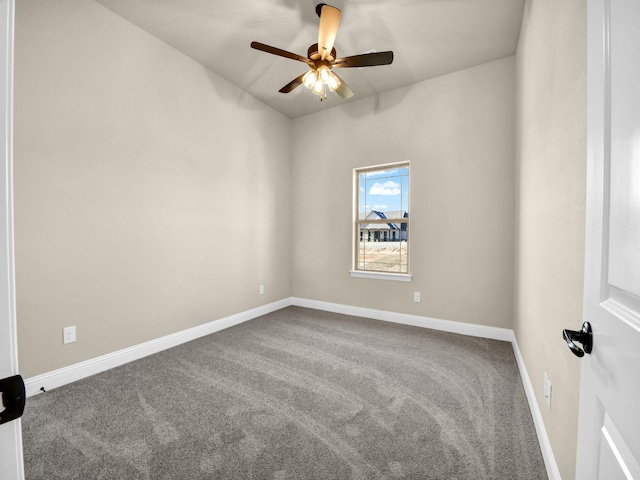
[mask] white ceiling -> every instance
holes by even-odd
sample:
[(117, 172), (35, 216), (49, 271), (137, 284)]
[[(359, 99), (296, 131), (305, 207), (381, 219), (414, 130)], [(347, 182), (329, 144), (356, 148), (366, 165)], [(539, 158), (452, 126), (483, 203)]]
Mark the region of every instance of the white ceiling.
[(304, 63), (268, 54), (250, 48), (251, 41), (257, 41), (305, 56), (310, 45), (317, 42), (319, 19), (315, 12), (316, 0), (96, 0), (101, 4), (160, 39), (287, 116), (293, 118), (445, 74), (515, 54), (517, 45), (525, 0), (324, 0), (343, 11), (335, 46), (338, 58), (372, 51), (394, 51), (394, 61), (392, 65), (362, 68), (341, 69), (339, 74), (356, 94), (348, 101), (331, 92), (323, 103), (302, 85), (289, 94), (278, 93), (280, 88), (308, 69)]

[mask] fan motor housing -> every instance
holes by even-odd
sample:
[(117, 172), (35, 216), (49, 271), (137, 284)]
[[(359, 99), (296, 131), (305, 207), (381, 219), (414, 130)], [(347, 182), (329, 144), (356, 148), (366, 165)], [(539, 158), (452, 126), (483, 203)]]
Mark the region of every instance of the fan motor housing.
[[(308, 58), (312, 60), (317, 60), (321, 58), (321, 56), (319, 52), (318, 51), (318, 45), (319, 44), (315, 43), (308, 48)], [(332, 48), (330, 56), (327, 60), (331, 61), (335, 59), (336, 57), (336, 52), (335, 48)]]

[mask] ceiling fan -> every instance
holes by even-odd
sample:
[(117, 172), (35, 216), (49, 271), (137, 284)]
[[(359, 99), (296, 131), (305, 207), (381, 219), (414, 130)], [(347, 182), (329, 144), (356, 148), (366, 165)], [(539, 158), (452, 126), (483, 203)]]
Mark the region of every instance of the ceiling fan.
[(320, 18), (319, 26), (318, 43), (310, 46), (306, 57), (264, 44), (255, 41), (250, 44), (252, 48), (276, 55), (306, 63), (310, 69), (293, 80), (278, 91), (282, 93), (288, 93), (303, 84), (323, 100), (327, 97), (327, 89), (334, 91), (344, 99), (348, 99), (354, 94), (347, 84), (331, 69), (336, 68), (344, 68), (365, 67), (391, 64), (393, 60), (393, 51), (366, 53), (337, 59), (336, 51), (334, 45), (341, 17), (341, 11), (334, 7), (320, 2), (316, 7), (316, 12)]

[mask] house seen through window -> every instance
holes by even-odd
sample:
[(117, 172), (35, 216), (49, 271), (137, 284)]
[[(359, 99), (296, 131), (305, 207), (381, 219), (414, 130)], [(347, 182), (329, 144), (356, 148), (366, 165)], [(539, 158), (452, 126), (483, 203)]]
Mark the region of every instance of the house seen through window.
[(380, 166), (355, 169), (357, 212), (355, 226), (355, 245), (354, 266), (356, 271), (409, 274), (409, 163), (400, 163)]

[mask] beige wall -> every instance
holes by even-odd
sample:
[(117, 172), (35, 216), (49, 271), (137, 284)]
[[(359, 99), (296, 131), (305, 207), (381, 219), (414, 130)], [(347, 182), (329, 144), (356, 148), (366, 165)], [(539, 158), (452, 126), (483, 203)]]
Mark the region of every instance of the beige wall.
[[(18, 330), (21, 373), (28, 377), (227, 316), (289, 296), (289, 166), (291, 121), (206, 69), (92, 1), (62, 0), (21, 0), (16, 3), (15, 100), (15, 211)], [(76, 325), (78, 343), (62, 346), (62, 327)], [(259, 296), (259, 284), (265, 284), (266, 295)]]
[[(291, 174), (294, 203), (292, 210), (292, 294), (298, 297), (499, 327), (512, 328), (514, 226), (515, 82), (515, 59), (510, 57), (296, 119), (294, 125)], [(407, 160), (411, 162), (410, 212), (411, 224), (411, 272), (414, 278), (409, 283), (349, 277), (352, 260), (352, 224), (353, 168)], [(421, 303), (413, 303), (413, 291), (422, 292)]]
[[(518, 144), (518, 176), (519, 190), (516, 310), (514, 328), (534, 389), (562, 478), (573, 479), (575, 475), (575, 463), (579, 375), (579, 360), (570, 353), (561, 337), (562, 328), (579, 329), (582, 322), (586, 161), (586, 2), (582, 0), (529, 0), (526, 5), (517, 58), (518, 108), (519, 139)], [(547, 410), (543, 395), (543, 377), (546, 371), (553, 385), (552, 410)]]

